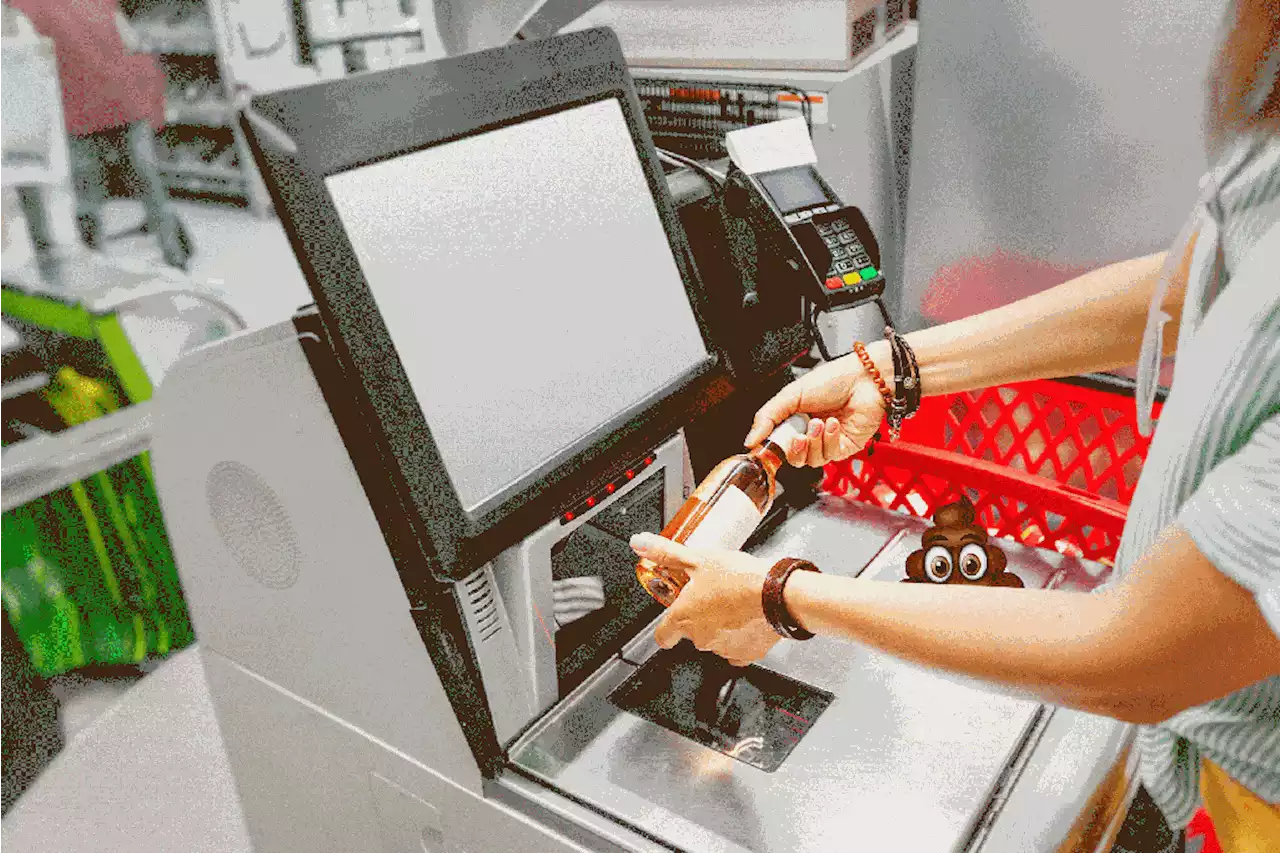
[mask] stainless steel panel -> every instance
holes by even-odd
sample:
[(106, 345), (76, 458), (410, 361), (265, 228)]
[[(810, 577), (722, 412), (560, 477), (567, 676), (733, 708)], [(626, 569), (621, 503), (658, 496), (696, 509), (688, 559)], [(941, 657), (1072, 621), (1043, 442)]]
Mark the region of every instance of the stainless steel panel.
[[(812, 506), (788, 519), (773, 536), (753, 552), (770, 560), (792, 555), (810, 560), (825, 571), (840, 574), (857, 574), (864, 569), (881, 580), (899, 579), (905, 576), (904, 562), (907, 553), (920, 548), (920, 535), (932, 524), (926, 520), (889, 511), (825, 494)], [(1028, 588), (1052, 588), (1083, 592), (1095, 589), (1110, 577), (1111, 568), (1103, 564), (1047, 550), (1027, 547), (1002, 538), (993, 541), (1009, 556), (1009, 570), (1020, 576)], [(891, 557), (877, 554), (891, 538), (900, 534), (904, 538)], [(868, 566), (874, 557), (876, 565)]]
[(904, 302), (900, 322), (908, 328), (966, 315), (1044, 290), (1090, 267), (1166, 248), (1195, 199), (1197, 181), (1206, 166), (1201, 128), (1203, 80), (1223, 2), (1219, 0), (1156, 4), (1143, 0), (975, 0), (922, 4), (916, 65)]
[[(819, 638), (807, 643), (781, 643), (764, 662), (764, 667), (833, 693), (837, 697), (776, 773), (763, 772), (615, 708), (606, 697), (637, 668), (616, 660), (524, 737), (511, 751), (516, 765), (547, 784), (671, 844), (695, 850), (831, 851), (855, 838), (869, 849), (948, 851), (961, 845), (987, 805), (989, 794), (1038, 708), (1036, 703), (914, 667), (858, 645)], [(788, 521), (759, 553), (769, 557), (785, 554), (810, 558), (830, 572), (854, 575), (900, 530), (905, 530), (868, 570), (878, 580), (897, 580), (925, 522), (826, 497)], [(1011, 566), (1031, 586), (1067, 579), (1086, 587), (1101, 571), (1068, 557), (1004, 544)]]
[[(1058, 850), (1117, 761), (1124, 760), (1134, 741), (1137, 727), (1116, 720), (1064, 709), (1057, 709), (1031, 754), (1026, 765), (982, 834), (976, 850), (986, 853), (1017, 853)], [(1136, 776), (1131, 775), (1130, 782), (1136, 784)]]
[(670, 853), (670, 848), (645, 837), (601, 813), (514, 772), (505, 772), (486, 785), (486, 796), (515, 810), (577, 842), (583, 849), (599, 853)]

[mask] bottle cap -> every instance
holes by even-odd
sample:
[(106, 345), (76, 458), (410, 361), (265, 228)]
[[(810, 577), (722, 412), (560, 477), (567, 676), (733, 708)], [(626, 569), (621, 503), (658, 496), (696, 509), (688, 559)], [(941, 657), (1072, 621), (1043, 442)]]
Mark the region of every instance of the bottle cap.
[(806, 436), (809, 420), (809, 416), (798, 413), (793, 415), (776, 427), (770, 435), (767, 441), (774, 444), (783, 449), (784, 452), (789, 451), (792, 441), (796, 438)]

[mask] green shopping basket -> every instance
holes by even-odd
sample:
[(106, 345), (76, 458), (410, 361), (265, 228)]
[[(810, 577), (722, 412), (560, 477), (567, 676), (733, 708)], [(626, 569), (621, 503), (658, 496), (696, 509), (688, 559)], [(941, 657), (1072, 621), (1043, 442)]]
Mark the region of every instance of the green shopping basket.
[(3, 606), (37, 673), (48, 677), (84, 667), (137, 664), (189, 645), (194, 639), (154, 485), (146, 446), (151, 382), (114, 315), (6, 286), (3, 290), (3, 316), (29, 340), (52, 378), (41, 391), (31, 395), (61, 430), (5, 447), (2, 528), (0, 532)]

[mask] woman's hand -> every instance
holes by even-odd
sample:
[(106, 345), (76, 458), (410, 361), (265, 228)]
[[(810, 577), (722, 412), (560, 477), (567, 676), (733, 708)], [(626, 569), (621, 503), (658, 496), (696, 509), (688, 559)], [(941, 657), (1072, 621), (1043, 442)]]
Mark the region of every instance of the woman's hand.
[[(885, 403), (877, 387), (856, 355), (852, 354), (820, 366), (787, 386), (763, 406), (756, 415), (745, 445), (752, 449), (764, 441), (778, 424), (797, 412), (808, 414), (811, 418), (807, 435), (794, 441), (792, 447), (785, 448), (789, 462), (795, 466), (821, 467), (828, 462), (846, 459), (861, 450), (876, 432), (885, 416)], [(882, 375), (892, 378), (892, 362), (885, 342), (879, 341), (868, 345), (867, 350)]]
[(771, 564), (749, 554), (733, 551), (696, 550), (655, 535), (641, 534), (632, 538), (631, 545), (638, 556), (650, 559), (661, 566), (681, 568), (688, 572), (690, 579), (658, 626), (655, 637), (660, 646), (670, 649), (686, 637), (700, 650), (714, 652), (736, 666), (745, 666), (763, 658), (781, 638), (765, 620), (762, 610), (762, 587)]

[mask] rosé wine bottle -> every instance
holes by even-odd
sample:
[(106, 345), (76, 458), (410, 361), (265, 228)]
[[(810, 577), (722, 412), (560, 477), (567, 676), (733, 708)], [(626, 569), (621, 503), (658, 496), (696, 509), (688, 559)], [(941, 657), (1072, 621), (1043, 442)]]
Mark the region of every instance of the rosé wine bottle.
[[(662, 532), (663, 537), (694, 548), (737, 550), (743, 546), (769, 511), (776, 494), (776, 474), (786, 462), (786, 449), (794, 438), (805, 434), (809, 417), (797, 413), (776, 427), (765, 442), (754, 450), (732, 456), (718, 464), (701, 483)], [(662, 567), (643, 557), (637, 564), (636, 573), (640, 583), (649, 594), (665, 606), (670, 607), (690, 577), (682, 569)]]

